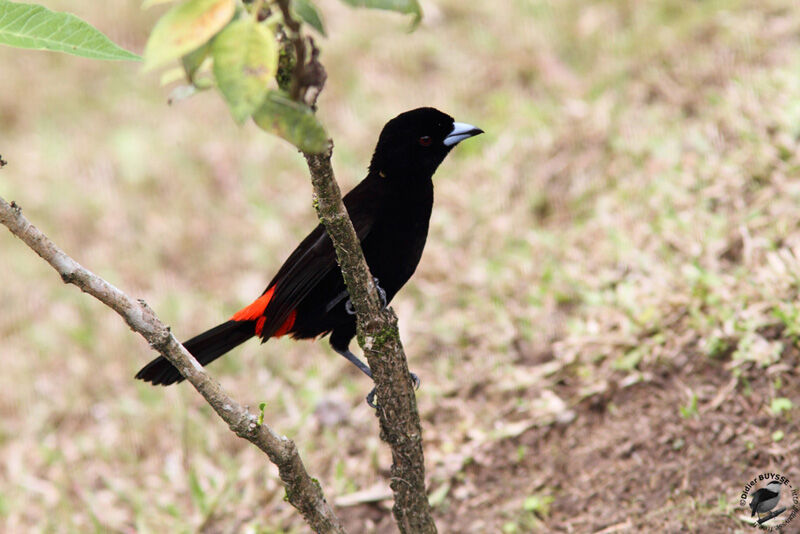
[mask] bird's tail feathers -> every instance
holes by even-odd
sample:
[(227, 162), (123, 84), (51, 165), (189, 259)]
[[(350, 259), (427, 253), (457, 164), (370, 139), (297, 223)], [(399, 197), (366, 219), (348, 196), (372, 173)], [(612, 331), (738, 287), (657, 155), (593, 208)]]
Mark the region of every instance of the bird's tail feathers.
[[(229, 320), (186, 341), (182, 344), (200, 363), (205, 366), (255, 335), (254, 321), (246, 320)], [(136, 374), (136, 378), (157, 385), (168, 385), (182, 381), (183, 377), (173, 365), (163, 357), (158, 357), (149, 363)]]

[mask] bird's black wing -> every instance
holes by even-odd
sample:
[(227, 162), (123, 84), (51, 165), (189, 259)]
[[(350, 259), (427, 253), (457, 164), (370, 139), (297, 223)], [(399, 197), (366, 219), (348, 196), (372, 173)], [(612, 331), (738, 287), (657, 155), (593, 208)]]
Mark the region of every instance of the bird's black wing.
[(756, 491), (752, 496), (750, 505), (751, 511), (751, 517), (753, 517), (756, 513), (757, 508), (761, 501), (764, 496), (764, 490), (763, 488)]
[[(274, 287), (273, 293), (264, 312), (265, 320), (261, 337), (267, 339), (282, 327), (301, 302), (317, 285), (321, 280), (333, 270), (338, 268), (334, 247), (323, 225), (321, 223), (303, 240), (287, 259), (267, 287), (265, 293)], [(379, 176), (369, 175), (344, 197), (343, 201), (354, 226), (358, 238), (362, 242), (371, 230), (378, 215), (382, 199), (387, 192)]]

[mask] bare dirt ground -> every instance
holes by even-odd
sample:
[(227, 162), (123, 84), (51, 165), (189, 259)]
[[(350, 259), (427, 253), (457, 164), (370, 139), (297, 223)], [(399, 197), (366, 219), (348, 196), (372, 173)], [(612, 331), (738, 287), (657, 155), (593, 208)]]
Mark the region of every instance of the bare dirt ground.
[[(796, 464), (799, 443), (792, 438), (777, 444), (771, 435), (775, 424), (763, 410), (770, 379), (761, 372), (747, 378), (749, 393), (744, 396), (735, 379), (726, 378), (726, 358), (708, 362), (687, 346), (686, 360), (679, 366), (662, 366), (644, 371), (645, 380), (629, 385), (613, 383), (604, 391), (577, 401), (563, 422), (529, 428), (518, 435), (477, 448), (457, 476), (450, 481), (450, 492), (456, 497), (437, 510), (442, 532), (525, 532), (535, 530), (558, 532), (746, 532), (746, 528), (730, 509), (758, 465), (765, 472), (779, 471), (792, 480), (800, 480), (800, 468)], [(366, 519), (375, 532), (395, 532), (387, 509), (369, 505), (342, 511), (355, 532), (364, 529)], [(545, 490), (553, 501), (542, 509), (521, 514), (526, 497)], [(578, 398), (568, 376), (559, 376), (554, 392), (563, 398)], [(796, 369), (800, 352), (794, 347), (781, 361)], [(778, 425), (789, 436), (797, 435), (798, 422)], [(794, 375), (783, 385), (790, 391), (797, 391), (800, 381)], [(691, 396), (696, 394), (696, 409), (680, 410), (691, 404)], [(781, 330), (776, 328), (767, 335), (780, 336)], [(793, 403), (800, 401), (800, 395), (792, 396)], [(796, 532), (794, 526), (783, 531)]]
[[(321, 41), (329, 78), (319, 109), (336, 142), (335, 169), (345, 191), (362, 177), (377, 134), (389, 116), (420, 105), (433, 105), (488, 132), (455, 151), (439, 169), (429, 241), (418, 272), (393, 302), (412, 368), (423, 379), (419, 395), (433, 508), (442, 532), (747, 532), (753, 529), (738, 502), (744, 483), (763, 472), (779, 473), (800, 484), (798, 425), (800, 384), (800, 9), (793, 0), (605, 1), (424, 2), (426, 16), (419, 30), (407, 35), (407, 20), (384, 13), (358, 11), (320, 0), (331, 37)], [(205, 93), (170, 108), (156, 75), (142, 76), (135, 67), (0, 49), (0, 153), (10, 164), (0, 172), (0, 192), (79, 261), (148, 303), (183, 339), (217, 323), (257, 295), (298, 240), (315, 224), (303, 163), (290, 148), (248, 126), (238, 129), (219, 100)], [(231, 434), (188, 387), (150, 388), (131, 378), (154, 355), (115, 315), (68, 287), (8, 234), (0, 233), (0, 530), (7, 532), (307, 532), (307, 528), (286, 503), (275, 471), (258, 452)], [(297, 442), (304, 460), (353, 533), (394, 532), (386, 493), (390, 454), (377, 437), (377, 423), (362, 398), (371, 385), (325, 345), (282, 340), (248, 344), (210, 367), (226, 389), (250, 407), (265, 401), (267, 421)], [(50, 8), (75, 10), (131, 50), (141, 50), (156, 13), (132, 1), (119, 3), (51, 2)]]
[[(737, 501), (741, 488), (756, 465), (772, 466), (796, 481), (800, 472), (796, 464), (798, 443), (777, 444), (772, 441), (769, 417), (760, 412), (767, 399), (756, 392), (767, 388), (765, 377), (754, 378), (752, 395), (744, 398), (724, 375), (724, 362), (712, 362), (688, 363), (680, 369), (654, 369), (652, 379), (604, 395), (601, 402), (591, 399), (578, 404), (576, 421), (564, 427), (556, 426), (529, 431), (493, 450), (484, 461), (467, 470), (466, 481), (476, 488), (494, 488), (496, 495), (476, 495), (446, 514), (444, 524), (457, 519), (458, 529), (475, 532), (494, 531), (499, 526), (481, 519), (489, 515), (494, 503), (513, 501), (514, 495), (527, 494), (545, 487), (553, 488), (550, 515), (543, 523), (547, 530), (559, 532), (715, 532), (740, 530), (743, 524), (728, 512), (728, 504)], [(682, 418), (679, 408), (687, 404), (687, 390), (697, 392), (698, 414)], [(523, 460), (516, 459), (515, 452), (521, 446), (530, 451)], [(798, 431), (796, 423), (783, 427), (790, 436)], [(789, 364), (797, 366), (797, 350), (788, 359)], [(797, 378), (785, 385), (796, 392)]]

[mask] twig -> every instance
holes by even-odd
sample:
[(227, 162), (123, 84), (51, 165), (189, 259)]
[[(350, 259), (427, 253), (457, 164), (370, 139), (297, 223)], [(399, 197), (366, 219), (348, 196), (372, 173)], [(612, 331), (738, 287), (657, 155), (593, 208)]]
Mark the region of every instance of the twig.
[(772, 511), (767, 516), (761, 517), (757, 520), (757, 524), (760, 525), (767, 521), (768, 521), (781, 514), (786, 510), (786, 507), (782, 507)]
[(314, 531), (320, 533), (345, 533), (344, 529), (326, 501), (319, 484), (308, 475), (294, 443), (287, 438), (278, 434), (265, 424), (258, 424), (258, 418), (247, 409), (230, 397), (177, 340), (166, 325), (161, 322), (150, 307), (142, 300), (136, 301), (103, 279), (78, 264), (24, 217), (19, 206), (0, 198), (0, 222), (54, 268), (65, 283), (70, 283), (99, 300), (122, 316), (131, 329), (143, 336), (149, 344), (175, 366), (237, 435), (251, 442), (268, 455), (269, 459), (278, 467), (280, 476), (285, 486), (287, 499), (303, 516)]

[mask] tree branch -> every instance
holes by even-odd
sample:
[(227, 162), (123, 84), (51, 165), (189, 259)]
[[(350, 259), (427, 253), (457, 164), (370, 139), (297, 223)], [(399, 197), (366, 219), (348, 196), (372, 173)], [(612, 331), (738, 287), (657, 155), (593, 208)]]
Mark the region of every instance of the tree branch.
[(135, 301), (117, 288), (83, 267), (65, 253), (23, 216), (20, 207), (0, 197), (0, 222), (54, 268), (65, 283), (70, 283), (99, 300), (122, 316), (131, 329), (144, 337), (148, 343), (178, 369), (238, 436), (251, 442), (264, 452), (277, 467), (285, 487), (287, 500), (297, 509), (316, 533), (345, 533), (342, 525), (328, 504), (318, 483), (308, 475), (294, 443), (287, 438), (278, 434), (265, 424), (258, 424), (257, 417), (227, 394), (206, 372), (196, 360), (177, 340), (166, 325), (161, 322), (150, 307), (142, 300)]
[(756, 523), (757, 525), (761, 525), (786, 511), (786, 507), (781, 507), (781, 508), (771, 511), (767, 516), (759, 517)]
[[(372, 371), (379, 403), (378, 415), (380, 420), (381, 438), (392, 448), (391, 486), (394, 495), (393, 515), (402, 533), (428, 534), (437, 532), (427, 497), (425, 482), (425, 470), (421, 428), (413, 386), (397, 326), (397, 318), (392, 309), (383, 310), (372, 276), (367, 265), (356, 233), (343, 203), (340, 189), (336, 181), (331, 163), (333, 144), (331, 140), (328, 150), (322, 154), (304, 154), (311, 176), (317, 213), (334, 245), (341, 271), (357, 316), (358, 339)], [(300, 24), (292, 18), (288, 0), (278, 0), (298, 60), (293, 74), (291, 97), (312, 107), (316, 102), (305, 102), (306, 88), (324, 85), (325, 71), (318, 59), (318, 52), (311, 42), (312, 53), (306, 64), (305, 42), (300, 31)]]
[(317, 212), (335, 246), (337, 257), (358, 321), (358, 339), (372, 371), (379, 402), (378, 414), (381, 428), (381, 438), (391, 447), (393, 460), (390, 485), (394, 495), (393, 515), (402, 533), (437, 533), (426, 492), (424, 459), (421, 428), (413, 386), (397, 326), (397, 318), (392, 309), (383, 309), (354, 228), (344, 206), (331, 164), (332, 146), (325, 154), (304, 154), (311, 174)]

